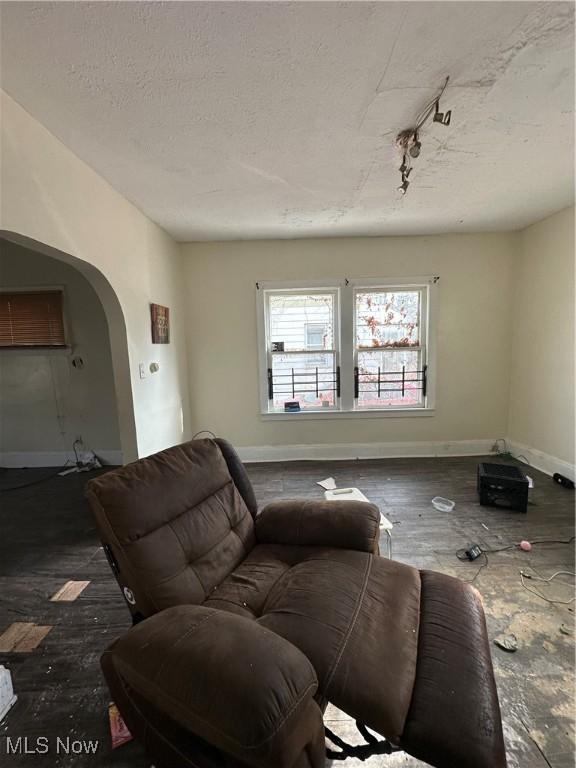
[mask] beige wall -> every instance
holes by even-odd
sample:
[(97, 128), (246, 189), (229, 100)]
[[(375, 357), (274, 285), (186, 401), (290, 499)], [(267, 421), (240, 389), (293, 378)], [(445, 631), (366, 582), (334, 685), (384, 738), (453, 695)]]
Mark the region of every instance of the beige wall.
[[(186, 289), (188, 297), (188, 342), (193, 430), (209, 429), (222, 434), (240, 446), (431, 441), (489, 440), (506, 436), (508, 412), (512, 268), (517, 237), (513, 233), (419, 237), (298, 240), (187, 244), (183, 249), (186, 260)], [(437, 340), (437, 410), (433, 417), (316, 420), (307, 422), (263, 421), (259, 414), (258, 354), (256, 331), (256, 281), (321, 279), (325, 278), (418, 276), (440, 274)]]
[[(24, 289), (62, 288), (64, 295), (64, 311), (69, 349), (62, 350), (42, 349), (0, 349), (0, 461), (3, 466), (61, 465), (75, 457), (71, 445), (80, 436), (86, 449), (92, 449), (105, 461), (121, 463), (120, 443), (108, 329), (103, 308), (93, 288), (80, 272), (63, 262), (4, 241), (0, 243), (0, 286), (1, 290)], [(80, 370), (70, 364), (74, 356), (80, 356), (84, 364)]]
[[(239, 242), (178, 245), (72, 153), (9, 97), (2, 93), (0, 233), (72, 264), (91, 281), (105, 308), (109, 326), (122, 449), (126, 459), (143, 456), (187, 438), (192, 430), (208, 428), (227, 436), (240, 446), (416, 442), (479, 441), (505, 437), (573, 464), (573, 212), (565, 211), (521, 233), (418, 237)], [(433, 417), (316, 420), (303, 422), (263, 421), (259, 415), (255, 281), (355, 277), (397, 277), (440, 274), (436, 411)], [(149, 302), (153, 301), (171, 307), (172, 344), (164, 346), (150, 344)], [(138, 367), (158, 361), (161, 371), (140, 380)], [(540, 301), (548, 306), (543, 318), (536, 308)]]
[[(0, 228), (8, 238), (22, 239), (33, 247), (44, 244), (51, 255), (67, 260), (83, 272), (96, 288), (106, 310), (109, 323), (122, 444), (125, 460), (145, 455), (181, 441), (188, 436), (187, 422), (188, 394), (181, 256), (177, 244), (78, 158), (6, 94), (1, 95), (1, 175)], [(171, 310), (172, 340), (169, 345), (151, 345), (149, 302), (167, 305)], [(139, 362), (148, 365), (154, 361), (160, 364), (159, 373), (139, 379)]]
[(575, 249), (574, 242), (574, 208), (568, 208), (524, 230), (520, 235), (520, 247), (514, 271), (514, 311), (513, 318), (510, 413), (508, 433), (511, 441), (521, 448), (527, 447), (574, 465), (574, 403), (575, 399), (574, 272)]

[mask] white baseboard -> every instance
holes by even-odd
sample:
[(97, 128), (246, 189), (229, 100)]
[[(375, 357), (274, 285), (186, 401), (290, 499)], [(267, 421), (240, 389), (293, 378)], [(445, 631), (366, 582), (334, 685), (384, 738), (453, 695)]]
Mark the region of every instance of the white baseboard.
[(268, 462), (310, 460), (339, 460), (385, 458), (454, 456), (481, 456), (490, 454), (496, 439), (453, 441), (425, 441), (382, 443), (313, 444), (260, 446), (249, 446), (236, 448), (243, 462)]
[[(0, 467), (7, 468), (57, 467), (62, 467), (68, 462), (74, 462), (74, 454), (70, 452), (60, 451), (49, 451), (47, 452), (0, 452)], [(101, 450), (95, 449), (94, 452), (104, 465), (123, 465), (123, 460), (122, 452), (118, 450)]]
[(506, 440), (507, 448), (514, 457), (523, 456), (527, 459), (530, 465), (539, 470), (551, 476), (555, 473), (559, 473), (575, 482), (576, 476), (575, 465), (532, 447), (508, 439)]

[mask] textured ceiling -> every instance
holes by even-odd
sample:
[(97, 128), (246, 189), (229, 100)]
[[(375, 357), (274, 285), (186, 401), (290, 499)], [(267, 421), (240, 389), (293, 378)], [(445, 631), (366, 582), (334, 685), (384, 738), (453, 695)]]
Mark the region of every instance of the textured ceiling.
[[(119, 2), (3, 2), (2, 7), (2, 86), (11, 96), (138, 207), (179, 240), (430, 233), (520, 228), (573, 201), (574, 13), (573, 3), (537, 2)], [(441, 106), (452, 109), (452, 125), (429, 124), (422, 133), (422, 154), (415, 163), (407, 196), (398, 195), (400, 161), (392, 142), (436, 92), (448, 73), (451, 78)]]

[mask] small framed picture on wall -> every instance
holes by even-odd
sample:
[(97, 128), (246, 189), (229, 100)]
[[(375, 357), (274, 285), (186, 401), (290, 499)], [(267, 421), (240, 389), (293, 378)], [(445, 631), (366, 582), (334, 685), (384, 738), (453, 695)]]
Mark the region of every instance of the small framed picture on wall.
[(170, 341), (169, 316), (169, 308), (161, 305), (150, 303), (151, 319), (151, 323), (152, 343), (157, 344), (168, 344)]

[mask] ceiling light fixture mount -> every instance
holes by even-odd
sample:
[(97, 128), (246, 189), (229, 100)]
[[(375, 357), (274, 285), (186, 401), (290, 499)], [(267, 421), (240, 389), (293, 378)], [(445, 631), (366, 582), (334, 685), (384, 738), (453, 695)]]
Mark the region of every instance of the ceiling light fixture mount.
[(451, 110), (440, 113), (439, 102), (448, 84), (449, 76), (447, 76), (439, 94), (430, 102), (426, 106), (417, 117), (414, 126), (403, 130), (397, 135), (395, 144), (402, 156), (402, 163), (399, 169), (402, 182), (397, 190), (404, 196), (410, 183), (408, 178), (412, 169), (412, 160), (419, 157), (422, 145), (419, 136), (419, 132), (432, 115), (432, 121), (446, 126), (450, 126), (451, 116)]

